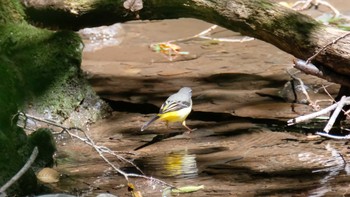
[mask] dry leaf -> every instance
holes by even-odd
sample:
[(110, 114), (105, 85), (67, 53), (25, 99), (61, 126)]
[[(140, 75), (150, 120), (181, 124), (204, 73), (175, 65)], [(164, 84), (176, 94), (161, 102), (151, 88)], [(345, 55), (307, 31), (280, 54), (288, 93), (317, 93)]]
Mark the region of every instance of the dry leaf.
[(55, 183), (59, 181), (60, 176), (59, 172), (58, 172), (55, 170), (51, 168), (44, 168), (38, 172), (37, 177), (39, 180), (45, 183)]

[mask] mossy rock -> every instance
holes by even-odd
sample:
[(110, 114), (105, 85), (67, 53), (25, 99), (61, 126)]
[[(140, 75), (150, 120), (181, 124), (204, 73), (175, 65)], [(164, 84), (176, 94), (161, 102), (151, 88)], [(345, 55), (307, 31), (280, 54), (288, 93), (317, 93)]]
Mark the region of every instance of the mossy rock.
[[(31, 154), (20, 154), (18, 150), (23, 149), (26, 144), (26, 137), (24, 132), (20, 129), (13, 129), (12, 132), (16, 134), (10, 136), (6, 136), (4, 131), (0, 129), (0, 175), (1, 173), (0, 180), (0, 185), (4, 185), (8, 181), (21, 169)], [(37, 183), (35, 175), (32, 170), (28, 170), (24, 175), (9, 188), (6, 192), (8, 196), (22, 196), (30, 194), (37, 189)], [(17, 135), (17, 137), (12, 137)], [(25, 152), (30, 152), (29, 150)]]
[[(47, 110), (52, 114), (60, 117), (58, 121), (68, 120), (70, 116), (78, 107), (83, 107), (80, 116), (93, 121), (102, 116), (103, 110), (109, 108), (95, 94), (84, 77), (80, 68), (81, 56), (83, 45), (81, 39), (76, 33), (68, 31), (63, 31), (55, 32), (36, 28), (25, 23), (0, 24), (0, 76), (1, 80), (0, 85), (0, 156), (1, 160), (0, 167), (0, 185), (6, 183), (24, 164), (30, 155), (34, 145), (43, 146), (47, 146), (34, 143), (33, 139), (43, 137), (49, 139), (46, 130), (41, 131), (35, 134), (28, 139), (23, 130), (16, 126), (18, 116), (16, 115), (18, 110), (32, 112), (40, 117)], [(21, 196), (30, 194), (35, 192), (37, 183), (33, 171), (30, 170), (6, 192), (10, 196), (14, 195)], [(41, 151), (36, 166), (52, 165), (52, 156), (54, 148), (47, 149), (45, 154)], [(72, 122), (76, 126), (80, 126), (86, 122), (76, 123)], [(96, 106), (101, 110), (96, 110), (94, 104), (102, 103)], [(46, 160), (51, 157), (51, 161)]]

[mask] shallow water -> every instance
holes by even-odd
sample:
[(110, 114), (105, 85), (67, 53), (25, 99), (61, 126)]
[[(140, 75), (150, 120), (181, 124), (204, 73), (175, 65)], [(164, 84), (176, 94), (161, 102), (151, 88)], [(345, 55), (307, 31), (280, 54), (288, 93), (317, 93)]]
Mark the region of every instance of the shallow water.
[[(324, 120), (287, 127), (286, 120), (312, 111), (311, 107), (304, 104), (290, 104), (281, 97), (281, 91), (290, 79), (285, 69), (292, 71), (291, 56), (266, 43), (257, 40), (240, 43), (213, 42), (197, 39), (179, 43), (183, 51), (188, 51), (191, 55), (178, 57), (173, 62), (148, 48), (151, 43), (192, 36), (212, 25), (193, 19), (175, 20), (134, 22), (118, 25), (123, 34), (115, 34), (118, 43), (84, 53), (83, 68), (96, 91), (111, 104), (114, 111), (111, 116), (89, 127), (88, 133), (96, 143), (107, 147), (132, 161), (148, 176), (157, 178), (177, 187), (192, 185), (203, 185), (204, 189), (179, 196), (331, 196), (350, 195), (348, 191), (350, 183), (348, 160), (348, 144), (343, 141), (327, 140), (311, 135), (326, 124)], [(92, 148), (77, 140), (62, 135), (57, 137), (59, 144), (56, 169), (63, 174), (59, 183), (47, 185), (57, 191), (84, 196), (95, 196), (100, 193), (108, 192), (118, 196), (130, 196), (126, 180), (107, 165)], [(179, 124), (172, 124), (168, 130), (162, 122), (153, 123), (145, 132), (140, 132), (141, 125), (157, 112), (160, 106), (167, 96), (178, 90), (182, 86), (190, 86), (193, 90), (193, 110), (186, 124), (196, 130), (189, 134), (183, 133), (185, 129)], [(155, 181), (131, 177), (130, 181), (143, 196), (161, 196), (165, 187)], [(329, 98), (320, 86), (330, 84), (323, 80), (301, 74), (297, 74), (312, 91), (310, 95), (313, 100)], [(135, 166), (110, 158), (112, 162), (126, 172), (140, 173)], [(215, 37), (238, 37), (236, 33), (220, 28), (211, 33)], [(333, 95), (337, 92), (338, 86), (332, 85), (326, 89)], [(320, 106), (329, 105), (328, 100)]]

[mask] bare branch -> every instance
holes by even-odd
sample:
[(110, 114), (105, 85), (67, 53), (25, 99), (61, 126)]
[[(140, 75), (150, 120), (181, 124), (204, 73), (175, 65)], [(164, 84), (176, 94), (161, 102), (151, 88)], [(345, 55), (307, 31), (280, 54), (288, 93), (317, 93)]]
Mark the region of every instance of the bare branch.
[(288, 126), (293, 125), (297, 123), (303, 122), (317, 117), (328, 113), (337, 108), (339, 104), (340, 105), (342, 106), (346, 105), (350, 105), (350, 97), (345, 97), (343, 102), (338, 102), (328, 107), (316, 112), (302, 116), (297, 117), (293, 119), (288, 120), (287, 122)]
[[(148, 180), (153, 181), (162, 185), (168, 186), (174, 188), (176, 188), (174, 186), (159, 179), (153, 178), (154, 177), (149, 177), (143, 174), (142, 170), (129, 160), (117, 154), (113, 151), (108, 148), (109, 147), (101, 146), (97, 145), (91, 137), (82, 129), (78, 127), (66, 127), (60, 124), (50, 121), (46, 120), (30, 115), (20, 112), (19, 114), (37, 121), (45, 123), (49, 125), (57, 127), (63, 130), (61, 132), (65, 132), (73, 138), (75, 138), (81, 141), (94, 148), (95, 150), (104, 161), (116, 171), (120, 174), (124, 176), (127, 181), (128, 181), (130, 177), (139, 178), (143, 178)], [(106, 158), (105, 153), (109, 154), (116, 157), (117, 158), (121, 161), (125, 162), (135, 167), (141, 174), (127, 173), (121, 170), (110, 161)], [(75, 130), (80, 132), (85, 136), (83, 137), (82, 137), (77, 134), (73, 134), (75, 133), (71, 132)]]
[(337, 106), (328, 122), (324, 129), (325, 132), (328, 133), (329, 133), (330, 130), (333, 126), (339, 114), (342, 110), (342, 109), (344, 106), (346, 101), (346, 97), (344, 95), (338, 103), (337, 101)]
[(0, 188), (0, 194), (3, 193), (12, 185), (20, 178), (22, 177), (25, 172), (29, 169), (34, 162), (39, 152), (37, 147), (34, 147), (34, 148), (31, 155), (28, 159), (25, 165), (17, 172), (15, 176), (14, 176), (4, 185)]
[(207, 29), (193, 36), (189, 36), (189, 37), (182, 38), (166, 41), (164, 41), (169, 43), (178, 42), (182, 42), (190, 40), (197, 38), (207, 39), (209, 40), (223, 42), (245, 42), (254, 40), (254, 38), (245, 36), (241, 38), (236, 39), (226, 38), (214, 38), (206, 35), (208, 34), (219, 26), (215, 25), (213, 25)]
[(339, 136), (333, 135), (327, 133), (321, 132), (316, 132), (315, 134), (320, 136), (332, 139), (341, 140), (348, 140), (350, 139), (350, 135), (343, 136)]

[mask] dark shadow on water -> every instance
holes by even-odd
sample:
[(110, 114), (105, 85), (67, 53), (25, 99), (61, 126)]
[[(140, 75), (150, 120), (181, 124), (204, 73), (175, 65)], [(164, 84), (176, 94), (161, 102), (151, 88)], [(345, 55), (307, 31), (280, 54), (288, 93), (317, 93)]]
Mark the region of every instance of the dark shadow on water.
[(228, 149), (227, 147), (212, 147), (208, 148), (204, 148), (190, 149), (187, 151), (191, 154), (200, 155), (205, 154), (203, 155), (208, 154), (209, 154), (225, 151), (229, 150)]
[[(285, 123), (287, 122), (274, 119), (263, 119), (244, 117), (235, 116), (235, 115), (229, 113), (211, 112), (196, 111), (192, 111), (190, 115), (189, 114), (188, 119), (192, 120), (209, 121), (219, 122), (228, 121), (236, 121), (249, 120), (255, 123), (266, 123), (266, 120), (267, 121), (272, 124), (287, 124)], [(113, 100), (111, 99), (103, 98), (111, 107), (114, 111), (127, 112), (146, 114), (154, 114), (158, 113), (159, 109), (160, 108), (152, 104), (146, 103), (141, 103), (143, 104), (121, 101)]]
[(185, 132), (170, 132), (172, 133), (161, 134), (157, 135), (150, 141), (134, 149), (134, 151), (135, 151), (139, 150), (143, 148), (151, 145), (166, 139), (179, 135), (183, 134)]
[(286, 82), (286, 80), (282, 80), (277, 78), (276, 79), (272, 76), (264, 77), (259, 75), (242, 73), (222, 73), (218, 74), (215, 74), (203, 79), (203, 82), (208, 83), (215, 83), (219, 85), (221, 87), (227, 87), (231, 89), (231, 90), (244, 89), (248, 90), (249, 89), (256, 89), (261, 86), (268, 87), (283, 87), (283, 86)]
[(243, 135), (250, 134), (256, 132), (256, 131), (250, 129), (244, 128), (240, 129), (238, 129), (230, 130), (222, 132), (217, 132), (210, 135), (208, 136), (221, 136), (225, 137), (234, 136)]
[(115, 111), (126, 112), (131, 112), (145, 114), (154, 113), (158, 113), (159, 109), (157, 106), (147, 103), (139, 104), (141, 103), (134, 103), (122, 101), (115, 101), (110, 99), (104, 98), (103, 100), (107, 102), (111, 108)]
[[(284, 131), (300, 133), (311, 133), (313, 134), (323, 129), (323, 128), (326, 123), (325, 121), (316, 121), (304, 123), (300, 123), (292, 126), (287, 126), (286, 120), (270, 119), (264, 118), (260, 118), (240, 117), (229, 113), (211, 112), (196, 111), (192, 111), (187, 119), (192, 120), (204, 121), (213, 122), (238, 122), (249, 122), (257, 124), (268, 128), (272, 131)], [(123, 101), (118, 101), (110, 99), (104, 98), (104, 99), (111, 107), (114, 111), (147, 114), (155, 114), (159, 112), (159, 107), (149, 103), (135, 103)], [(215, 135), (225, 135), (229, 136), (233, 135), (237, 135), (240, 133), (229, 131), (225, 132), (212, 134)], [(210, 129), (210, 126), (206, 125), (203, 128), (202, 124), (195, 128), (202, 129), (200, 128)], [(164, 139), (175, 136), (164, 136)], [(125, 131), (125, 133), (133, 133), (129, 131)], [(240, 132), (247, 132), (247, 130), (243, 130)]]

